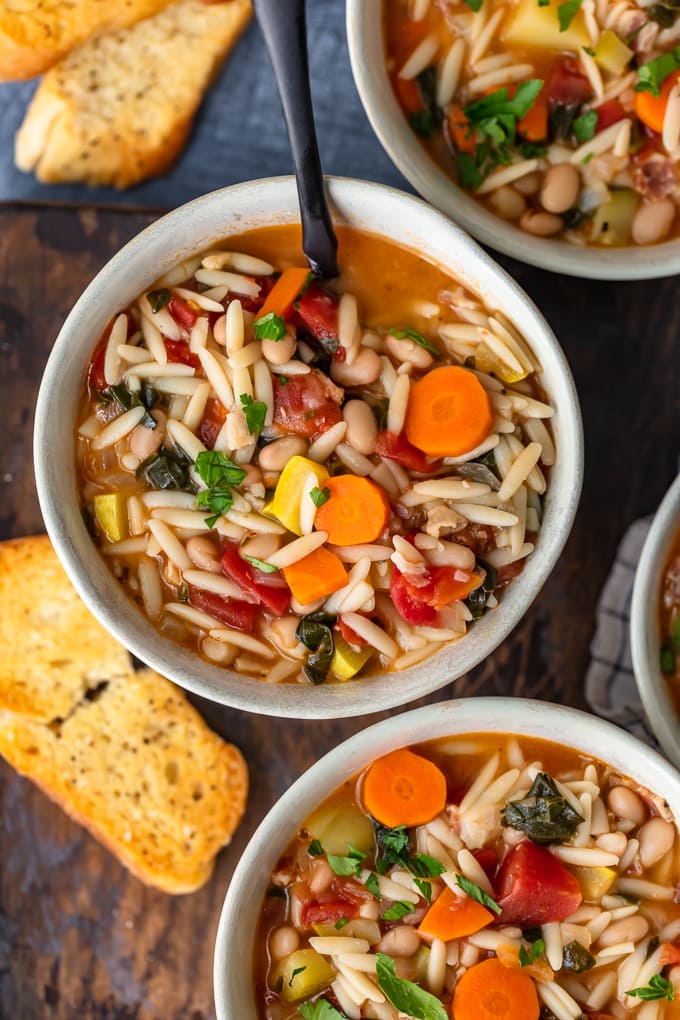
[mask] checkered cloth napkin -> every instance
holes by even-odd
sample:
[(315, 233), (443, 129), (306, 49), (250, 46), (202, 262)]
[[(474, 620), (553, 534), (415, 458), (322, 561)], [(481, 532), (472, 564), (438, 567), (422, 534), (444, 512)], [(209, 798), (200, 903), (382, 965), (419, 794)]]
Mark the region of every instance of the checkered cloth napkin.
[(635, 572), (652, 519), (648, 517), (635, 521), (626, 532), (618, 548), (614, 564), (602, 591), (597, 608), (597, 626), (591, 645), (591, 661), (586, 677), (586, 699), (594, 712), (626, 729), (642, 740), (659, 749), (647, 719), (638, 694), (632, 666), (629, 636), (630, 607)]

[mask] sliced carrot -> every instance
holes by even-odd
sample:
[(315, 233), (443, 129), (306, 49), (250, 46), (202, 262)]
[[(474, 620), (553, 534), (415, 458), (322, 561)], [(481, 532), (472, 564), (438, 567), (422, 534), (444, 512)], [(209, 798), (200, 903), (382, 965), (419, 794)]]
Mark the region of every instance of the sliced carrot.
[(437, 574), (434, 589), (434, 596), (430, 603), (438, 610), (452, 602), (462, 600), (472, 591), (479, 587), (482, 582), (481, 575), (458, 569), (440, 568)]
[(496, 956), (503, 965), (510, 968), (521, 969), (524, 974), (536, 980), (543, 982), (552, 981), (554, 977), (554, 972), (545, 957), (540, 956), (528, 964), (523, 965), (520, 959), (520, 948), (517, 944), (499, 943), (496, 947)]
[(295, 563), (283, 569), (283, 573), (294, 598), (302, 605), (308, 605), (335, 592), (347, 583), (347, 574), (341, 560), (335, 553), (321, 547)]
[(368, 812), (379, 822), (391, 828), (404, 825), (409, 827), (429, 822), (444, 809), (446, 803), (447, 787), (445, 776), (434, 763), (406, 749), (399, 749), (375, 761), (368, 769), (363, 783), (363, 801)]
[(538, 1020), (540, 1009), (535, 985), (530, 977), (518, 970), (508, 968), (492, 957), (473, 966), (465, 972), (455, 986), (452, 1008), (452, 1020)]
[(316, 511), (315, 522), (315, 529), (328, 532), (328, 540), (332, 545), (345, 546), (373, 542), (385, 529), (389, 514), (389, 504), (384, 492), (379, 486), (363, 477), (349, 474), (328, 478), (323, 487), (330, 491), (330, 498)]
[(660, 135), (663, 131), (664, 119), (669, 97), (673, 87), (677, 85), (680, 78), (680, 69), (667, 76), (662, 85), (658, 97), (647, 91), (643, 91), (635, 93), (635, 114), (646, 126)]
[(416, 79), (405, 79), (395, 75), (393, 78), (393, 84), (400, 103), (406, 113), (414, 113), (422, 111), (424, 107), (422, 96)]
[(475, 132), (471, 129), (470, 124), (461, 106), (455, 104), (450, 110), (447, 116), (447, 121), (449, 133), (457, 151), (470, 154), (475, 154), (477, 141)]
[(445, 366), (432, 370), (411, 386), (405, 421), (406, 436), (412, 444), (430, 456), (460, 456), (476, 448), (488, 436), (493, 424), (490, 400), (485, 390), (473, 372), (458, 366)]
[(285, 320), (290, 315), (293, 304), (308, 279), (310, 271), (309, 267), (290, 267), (284, 270), (269, 293), (263, 305), (256, 315), (258, 319), (272, 313)]
[(533, 105), (522, 119), (518, 122), (517, 129), (518, 133), (526, 140), (532, 142), (540, 142), (545, 140), (548, 135), (548, 120), (549, 110), (547, 100), (543, 101), (540, 93)]
[(680, 945), (665, 942), (661, 944), (659, 958), (659, 967), (662, 968), (667, 965), (671, 964), (673, 965), (680, 964)]
[(422, 933), (446, 942), (476, 933), (494, 920), (494, 914), (481, 904), (466, 895), (457, 895), (447, 886), (429, 908), (418, 929)]

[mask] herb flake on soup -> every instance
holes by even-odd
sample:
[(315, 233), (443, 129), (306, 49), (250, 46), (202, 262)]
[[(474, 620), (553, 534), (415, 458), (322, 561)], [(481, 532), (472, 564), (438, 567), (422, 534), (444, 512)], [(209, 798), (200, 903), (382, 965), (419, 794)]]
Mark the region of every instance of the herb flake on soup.
[(396, 96), (410, 124), (434, 159), (467, 191), (491, 211), (536, 236), (561, 236), (572, 243), (614, 246), (655, 244), (678, 232), (678, 162), (680, 150), (680, 12), (674, 0), (652, 3), (636, 0), (385, 0), (384, 10), (388, 68)]
[(263, 1020), (359, 1020), (363, 1018), (437, 1020), (611, 1020), (632, 1016), (645, 1020), (676, 1020), (680, 1013), (680, 840), (666, 802), (596, 759), (547, 741), (521, 737), (473, 734), (391, 752), (348, 781), (307, 818), (274, 869), (254, 942), (254, 983), (257, 1008)]
[(271, 682), (337, 683), (368, 673), (403, 669), (464, 636), (470, 623), (497, 606), (503, 588), (521, 572), (540, 531), (547, 471), (556, 458), (550, 423), (553, 410), (540, 391), (538, 362), (512, 324), (432, 263), (381, 238), (339, 227), (341, 277), (323, 286), (300, 264), (299, 229), (282, 227), (256, 231), (233, 240), (237, 250), (214, 250), (176, 267), (114, 317), (91, 357), (75, 438), (80, 498), (85, 517), (103, 556), (123, 588), (165, 635), (194, 649), (205, 659)]

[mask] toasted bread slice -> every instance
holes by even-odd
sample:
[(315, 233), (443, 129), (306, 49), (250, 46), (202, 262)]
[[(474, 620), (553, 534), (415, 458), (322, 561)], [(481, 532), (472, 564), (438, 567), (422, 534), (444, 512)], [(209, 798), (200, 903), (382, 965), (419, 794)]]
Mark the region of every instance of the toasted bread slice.
[(108, 848), (142, 881), (170, 893), (187, 893), (201, 886), (212, 873), (215, 854), (228, 843), (243, 813), (247, 794), (247, 769), (239, 751), (213, 734), (180, 692), (158, 674), (146, 670), (112, 681), (92, 700), (85, 698), (62, 724), (49, 726), (9, 713), (0, 713), (0, 753)]
[(43, 535), (0, 543), (0, 646), (4, 649), (0, 661), (0, 708), (46, 722), (66, 718), (88, 690), (96, 687), (103, 681), (130, 674), (132, 670), (130, 656), (91, 615), (72, 588), (47, 536)]
[(74, 47), (92, 35), (104, 31), (113, 31), (128, 27), (141, 19), (149, 17), (165, 6), (170, 0), (127, 0), (123, 3), (113, 3), (108, 0), (79, 0), (67, 3), (62, 0), (41, 0), (27, 3), (5, 2), (0, 5), (0, 81), (27, 79), (42, 73), (52, 66)]
[(46, 75), (35, 94), (16, 139), (15, 160), (20, 170), (34, 170), (41, 181), (48, 183), (75, 181), (126, 188), (148, 177), (162, 173), (175, 161), (186, 141), (203, 94), (252, 15), (250, 0), (229, 0), (211, 5), (198, 0), (180, 0), (127, 30), (96, 36), (74, 50)]

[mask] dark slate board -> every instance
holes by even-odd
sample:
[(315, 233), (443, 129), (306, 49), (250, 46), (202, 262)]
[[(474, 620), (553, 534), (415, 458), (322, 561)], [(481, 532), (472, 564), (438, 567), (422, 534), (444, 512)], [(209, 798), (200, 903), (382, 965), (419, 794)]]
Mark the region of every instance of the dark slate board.
[[(161, 209), (175, 206), (201, 194), (245, 180), (292, 172), (283, 119), (272, 72), (259, 30), (253, 23), (245, 33), (199, 112), (190, 144), (172, 172), (123, 192), (72, 185), (42, 186), (32, 175), (19, 172), (13, 164), (13, 140), (36, 84), (32, 82), (0, 85), (0, 201), (28, 201), (132, 206)], [(403, 187), (408, 187), (377, 141), (363, 111), (352, 77), (345, 36), (345, 6), (342, 0), (308, 0), (308, 34), (315, 109), (324, 172), (363, 178)]]

